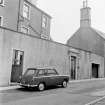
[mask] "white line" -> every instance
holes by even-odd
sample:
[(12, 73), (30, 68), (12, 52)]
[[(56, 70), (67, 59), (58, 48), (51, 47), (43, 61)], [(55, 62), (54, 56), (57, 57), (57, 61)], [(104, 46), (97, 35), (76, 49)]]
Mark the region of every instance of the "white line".
[(84, 105), (92, 105), (100, 101), (105, 98), (105, 95), (104, 97), (94, 100)]

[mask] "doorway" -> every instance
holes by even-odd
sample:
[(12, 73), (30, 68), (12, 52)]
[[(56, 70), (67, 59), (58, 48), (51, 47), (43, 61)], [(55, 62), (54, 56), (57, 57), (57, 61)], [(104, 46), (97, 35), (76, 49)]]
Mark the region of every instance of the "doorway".
[(20, 80), (20, 76), (22, 76), (23, 68), (23, 64), (24, 52), (19, 50), (13, 50), (13, 56), (12, 65), (11, 78), (11, 82), (19, 82)]
[(71, 79), (74, 80), (76, 79), (76, 57), (75, 56), (71, 56)]
[(99, 64), (96, 64), (92, 63), (92, 78), (98, 78), (99, 76)]

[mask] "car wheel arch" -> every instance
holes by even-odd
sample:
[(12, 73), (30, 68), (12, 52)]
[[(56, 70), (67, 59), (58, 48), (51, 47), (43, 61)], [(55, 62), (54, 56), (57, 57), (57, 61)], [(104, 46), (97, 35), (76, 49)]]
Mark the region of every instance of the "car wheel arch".
[(63, 88), (67, 87), (67, 81), (68, 83), (67, 79), (64, 79), (62, 83), (62, 87), (65, 87)]
[(46, 87), (46, 83), (44, 82), (39, 82), (38, 85), (38, 87), (40, 83), (41, 85), (41, 83), (44, 84), (45, 88)]
[(62, 80), (68, 82), (68, 80), (66, 79)]

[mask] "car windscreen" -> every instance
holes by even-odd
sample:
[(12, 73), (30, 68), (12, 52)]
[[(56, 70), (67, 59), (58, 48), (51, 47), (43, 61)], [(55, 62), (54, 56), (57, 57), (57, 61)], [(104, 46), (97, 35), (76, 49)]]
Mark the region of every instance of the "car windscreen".
[(36, 75), (37, 71), (33, 69), (29, 69), (25, 72), (25, 76), (34, 75)]

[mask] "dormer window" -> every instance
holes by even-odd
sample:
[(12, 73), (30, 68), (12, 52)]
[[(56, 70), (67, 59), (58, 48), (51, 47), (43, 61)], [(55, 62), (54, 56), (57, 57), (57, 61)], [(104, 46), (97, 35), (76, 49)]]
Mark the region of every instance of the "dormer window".
[(42, 27), (45, 28), (47, 27), (47, 18), (48, 17), (44, 16), (42, 18)]
[(29, 19), (30, 15), (30, 6), (26, 3), (24, 3), (23, 8), (23, 17), (27, 19)]

